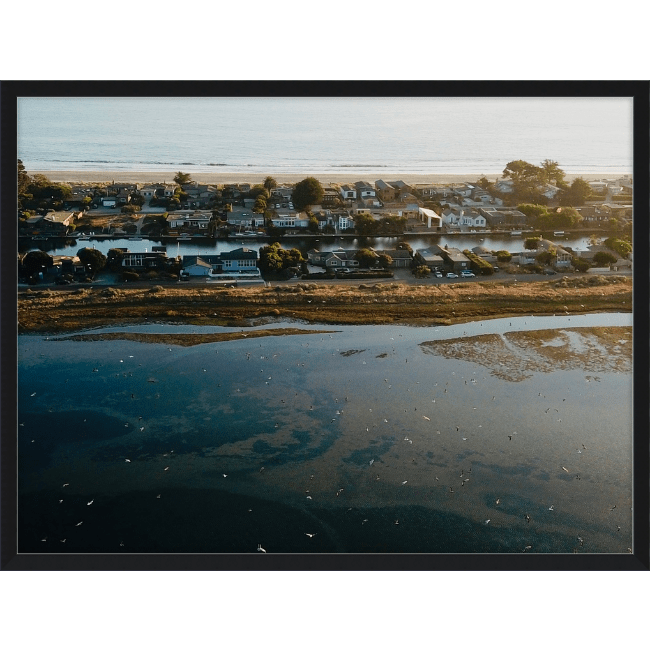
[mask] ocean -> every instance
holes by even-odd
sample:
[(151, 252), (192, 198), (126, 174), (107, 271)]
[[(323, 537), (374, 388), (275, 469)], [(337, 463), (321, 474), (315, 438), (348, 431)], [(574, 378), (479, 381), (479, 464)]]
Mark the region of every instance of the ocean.
[(133, 98), (44, 97), (18, 99), (18, 156), (29, 171), (163, 171), (176, 172), (327, 175), (356, 174), (392, 179), (401, 174), (500, 174), (509, 161), (523, 159), (536, 165), (547, 159), (555, 160), (567, 174), (623, 174), (632, 173), (632, 99), (620, 98), (299, 98)]

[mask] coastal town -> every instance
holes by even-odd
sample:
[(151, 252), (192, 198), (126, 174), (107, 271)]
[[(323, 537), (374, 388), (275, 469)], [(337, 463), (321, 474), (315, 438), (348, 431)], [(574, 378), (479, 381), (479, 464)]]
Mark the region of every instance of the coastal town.
[[(98, 274), (109, 272), (118, 281), (154, 280), (236, 282), (238, 286), (273, 279), (321, 279), (390, 278), (407, 268), (416, 279), (469, 279), (501, 272), (546, 275), (562, 272), (631, 272), (632, 265), (633, 182), (630, 176), (586, 182), (577, 178), (569, 186), (553, 162), (556, 182), (543, 182), (543, 175), (524, 186), (522, 160), (508, 163), (503, 177), (493, 183), (484, 177), (472, 183), (411, 183), (380, 180), (322, 184), (312, 177), (295, 184), (278, 183), (270, 176), (262, 183), (202, 184), (179, 171), (172, 183), (52, 183), (44, 176), (26, 177), (19, 207), (19, 242), (31, 249), (19, 256), (19, 279), (30, 284), (47, 282), (60, 285), (97, 280)], [(234, 241), (241, 246), (221, 253), (168, 256), (171, 243)], [(408, 241), (425, 235), (466, 236), (476, 239), (476, 246), (462, 249), (435, 244), (413, 250)], [(79, 242), (78, 255), (50, 255), (38, 247), (42, 242)], [(107, 240), (146, 241), (151, 246), (135, 251), (121, 245), (102, 255), (93, 243)], [(513, 250), (491, 250), (482, 244), (485, 235), (509, 236), (517, 244)], [(569, 232), (588, 234), (591, 243), (585, 250), (574, 250), (562, 243)], [(375, 238), (374, 246), (345, 245), (365, 237)], [(376, 239), (391, 237), (391, 248), (377, 248)], [(302, 252), (292, 245), (297, 239), (314, 244)], [(339, 246), (320, 251), (319, 244), (335, 238)], [(267, 245), (252, 249), (253, 240)]]

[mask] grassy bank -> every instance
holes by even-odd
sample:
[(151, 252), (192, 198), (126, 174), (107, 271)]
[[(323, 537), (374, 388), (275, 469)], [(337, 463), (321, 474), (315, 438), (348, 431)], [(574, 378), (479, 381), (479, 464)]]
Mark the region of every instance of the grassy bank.
[(227, 288), (216, 286), (193, 288), (176, 286), (139, 288), (98, 287), (71, 291), (29, 290), (18, 295), (18, 333), (74, 331), (101, 326), (158, 322), (185, 324), (248, 327), (277, 320), (297, 319), (312, 323), (335, 324), (377, 324), (400, 323), (418, 325), (448, 324), (508, 316), (599, 312), (608, 311), (632, 311), (632, 279), (621, 276), (577, 276), (553, 281), (519, 284), (488, 282), (418, 286), (396, 283), (345, 285), (322, 285), (314, 283), (287, 284), (274, 287)]

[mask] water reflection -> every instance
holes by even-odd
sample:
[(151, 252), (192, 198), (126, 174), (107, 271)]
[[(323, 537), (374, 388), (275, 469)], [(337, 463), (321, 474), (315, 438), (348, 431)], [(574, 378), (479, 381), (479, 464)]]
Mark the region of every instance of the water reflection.
[[(626, 552), (631, 543), (631, 373), (610, 368), (587, 371), (578, 363), (558, 370), (532, 373), (517, 383), (494, 375), (480, 360), (425, 353), (422, 343), (483, 334), (584, 325), (631, 326), (631, 314), (607, 315), (506, 319), (442, 328), (380, 327), (340, 327), (336, 333), (232, 341), (184, 348), (127, 341), (73, 342), (30, 336), (19, 336), (19, 410), (20, 546), (25, 551), (255, 552), (258, 543), (275, 552), (524, 552)], [(173, 329), (159, 324), (148, 331)], [(173, 330), (197, 331), (190, 326)]]

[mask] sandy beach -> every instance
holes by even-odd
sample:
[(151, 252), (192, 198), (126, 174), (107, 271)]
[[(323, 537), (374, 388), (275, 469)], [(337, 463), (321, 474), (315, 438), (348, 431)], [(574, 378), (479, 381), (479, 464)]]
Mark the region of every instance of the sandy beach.
[[(48, 177), (51, 181), (69, 183), (157, 183), (165, 182), (172, 183), (174, 174), (167, 171), (162, 172), (120, 171), (115, 172), (70, 170), (50, 171), (28, 170), (29, 175), (42, 174)], [(192, 179), (201, 183), (221, 184), (234, 183), (243, 183), (260, 184), (268, 176), (272, 176), (280, 184), (290, 184), (300, 182), (307, 174), (275, 174), (271, 171), (267, 174), (222, 173), (191, 173)], [(452, 174), (433, 174), (423, 175), (405, 174), (393, 177), (393, 175), (380, 179), (388, 182), (401, 180), (409, 184), (446, 184), (468, 182), (475, 182), (484, 175)], [(374, 184), (378, 177), (359, 174), (328, 174), (328, 175), (316, 175), (322, 184), (336, 183), (340, 184), (364, 181)], [(622, 174), (589, 174), (573, 175), (567, 174), (565, 179), (569, 183), (575, 178), (579, 176), (588, 181), (604, 178), (619, 178)], [(491, 182), (500, 179), (501, 174), (484, 174)]]

